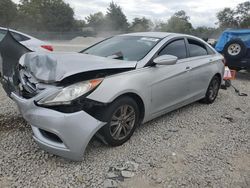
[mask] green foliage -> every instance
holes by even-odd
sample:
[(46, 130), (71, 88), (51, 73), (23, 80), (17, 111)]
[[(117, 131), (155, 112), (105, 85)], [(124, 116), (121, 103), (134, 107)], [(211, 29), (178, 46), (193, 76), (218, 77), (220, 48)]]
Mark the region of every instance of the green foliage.
[(108, 6), (106, 15), (105, 15), (101, 12), (96, 12), (98, 13), (91, 14), (85, 18), (87, 22), (87, 26), (93, 28), (96, 32), (105, 31), (128, 31), (128, 27), (129, 25), (127, 19), (125, 15), (122, 11), (121, 7), (114, 3), (115, 2), (110, 2), (109, 7)]
[(225, 8), (221, 11), (217, 13), (217, 16), (219, 27), (224, 28), (249, 28), (250, 26), (250, 2), (248, 1), (239, 4), (235, 9)]
[(107, 9), (106, 19), (106, 23), (109, 25), (111, 30), (113, 29), (114, 30), (127, 31), (129, 25), (127, 19), (125, 15), (122, 11), (121, 7), (117, 5), (117, 4), (112, 1)]
[(215, 28), (203, 26), (200, 26), (193, 30), (192, 34), (196, 36), (204, 39), (207, 38), (217, 38), (219, 34), (220, 32), (221, 34), (221, 29), (219, 28)]
[(238, 24), (236, 20), (235, 19), (235, 14), (234, 10), (233, 10), (229, 8), (224, 8), (223, 10), (217, 13), (217, 18), (219, 21), (219, 25), (221, 28), (225, 28), (229, 27), (229, 28), (233, 27), (233, 28), (238, 26)]
[(187, 22), (189, 21), (190, 17), (185, 14), (187, 13), (183, 10), (179, 10), (181, 11), (177, 11), (174, 15), (174, 16), (183, 20)]
[(106, 21), (104, 16), (102, 12), (96, 12), (98, 13), (90, 14), (90, 15), (86, 17), (86, 19), (88, 26), (93, 28), (96, 31), (101, 30), (104, 26)]
[(240, 27), (245, 28), (250, 28), (250, 1), (246, 1), (246, 2), (239, 4), (236, 9), (236, 18), (238, 22)]
[(20, 27), (24, 27), (33, 28), (37, 30), (60, 31), (70, 31), (74, 26), (75, 21), (74, 18), (74, 12), (70, 5), (66, 3), (62, 0), (21, 0), (19, 7), (19, 25)]
[(0, 0), (0, 26), (7, 27), (9, 27), (14, 19), (16, 18), (17, 13), (17, 9), (16, 4), (15, 4), (10, 0)]
[(134, 18), (132, 23), (129, 29), (130, 31), (135, 32), (143, 32), (148, 31), (152, 28), (153, 24), (150, 19), (148, 19), (144, 17), (142, 18)]
[(85, 18), (85, 20), (78, 20), (74, 19), (74, 12), (70, 5), (62, 0), (20, 0), (20, 3), (17, 5), (10, 0), (0, 0), (0, 26), (8, 27), (11, 26), (21, 29), (26, 29), (36, 31), (54, 31), (58, 32), (73, 31), (96, 33), (102, 31), (110, 31), (125, 32), (129, 31), (134, 32), (140, 32), (153, 30), (171, 32), (194, 34), (195, 35), (203, 38), (212, 36), (216, 36), (217, 33), (226, 28), (250, 28), (250, 1), (243, 2), (233, 9), (229, 8), (225, 8), (219, 12), (217, 14), (219, 28), (201, 27), (194, 29), (190, 22), (190, 18), (184, 10), (177, 11), (165, 22), (160, 22), (153, 24), (151, 20), (144, 17), (140, 18), (134, 18), (131, 24), (129, 26), (126, 16), (123, 12), (121, 7), (112, 1), (108, 6), (106, 14), (99, 12), (90, 15)]
[(85, 20), (74, 20), (74, 28), (73, 26), (74, 30), (79, 31), (81, 31), (86, 25), (86, 24)]
[(185, 11), (182, 10), (177, 12), (166, 22), (168, 23), (160, 23), (159, 27), (158, 25), (160, 31), (170, 32), (181, 33), (185, 33), (189, 34), (191, 33), (193, 29), (192, 25), (189, 21), (189, 17), (186, 15)]

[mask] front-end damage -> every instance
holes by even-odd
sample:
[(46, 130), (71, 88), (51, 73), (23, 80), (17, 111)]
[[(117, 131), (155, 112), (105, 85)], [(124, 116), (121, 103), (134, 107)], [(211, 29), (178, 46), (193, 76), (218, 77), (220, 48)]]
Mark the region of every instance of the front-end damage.
[(94, 135), (105, 123), (98, 120), (93, 117), (84, 111), (79, 111), (72, 113), (66, 113), (60, 112), (56, 110), (47, 108), (39, 107), (33, 101), (45, 97), (48, 91), (39, 94), (33, 98), (29, 99), (25, 99), (13, 93), (11, 96), (16, 103), (22, 115), (27, 122), (31, 125), (33, 132), (33, 137), (40, 147), (45, 150), (54, 154), (73, 160), (82, 160), (83, 155), (86, 147), (90, 140)]
[[(70, 53), (50, 53), (32, 52), (14, 39), (9, 32), (0, 44), (0, 70), (1, 82), (5, 91), (16, 103), (23, 117), (32, 127), (34, 138), (41, 148), (52, 153), (74, 160), (81, 160), (86, 147), (88, 143), (93, 136), (105, 123), (102, 113), (108, 106), (108, 104), (92, 100), (87, 98), (88, 94), (95, 90), (105, 77), (134, 69), (137, 63), (133, 62), (122, 62), (119, 60), (109, 59), (86, 54)], [(52, 103), (58, 98), (68, 96), (64, 92), (75, 87), (80, 83), (84, 87), (90, 87), (87, 89), (76, 90), (80, 95), (75, 98), (68, 98), (73, 100), (70, 100), (66, 103), (59, 100), (59, 103)], [(52, 96), (54, 101), (50, 102)]]

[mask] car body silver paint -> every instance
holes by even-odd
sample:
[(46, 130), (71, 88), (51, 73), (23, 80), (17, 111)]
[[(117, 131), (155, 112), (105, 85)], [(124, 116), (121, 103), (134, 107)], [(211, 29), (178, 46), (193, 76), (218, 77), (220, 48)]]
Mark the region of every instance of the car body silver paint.
[[(221, 57), (216, 54), (213, 57), (209, 56), (200, 59), (201, 61), (205, 58), (206, 63), (198, 68), (196, 67), (192, 70), (186, 70), (186, 67), (192, 66), (192, 61), (189, 60), (198, 58), (189, 58), (178, 61), (176, 65), (158, 65), (134, 70), (110, 76), (105, 78), (102, 83), (95, 91), (90, 94), (87, 98), (105, 103), (110, 103), (118, 97), (127, 93), (133, 93), (138, 95), (144, 103), (145, 107), (145, 114), (143, 122), (146, 122), (156, 117), (183, 105), (188, 104), (196, 100), (198, 100), (204, 97), (210, 81), (215, 74), (223, 75), (223, 64), (217, 61), (221, 61)], [(208, 62), (210, 58), (214, 58), (214, 62)], [(199, 74), (196, 69), (201, 69)]]
[(91, 71), (109, 69), (114, 69), (135, 68), (137, 63), (138, 62), (132, 61), (124, 61), (102, 57), (94, 56), (94, 55), (71, 52), (66, 53), (64, 52), (53, 52), (49, 53), (41, 52), (31, 52), (23, 55), (20, 59), (19, 64), (26, 68), (37, 80), (42, 81), (48, 83), (54, 82), (58, 82), (62, 80), (67, 77), (80, 73)]
[[(110, 103), (120, 96), (124, 94), (132, 93), (137, 95), (143, 100), (145, 111), (143, 122), (146, 122), (163, 114), (198, 100), (204, 97), (209, 84), (215, 74), (223, 75), (224, 71), (224, 66), (222, 62), (223, 57), (212, 49), (215, 53), (212, 55), (194, 57), (178, 60), (176, 64), (172, 65), (159, 65), (144, 67), (152, 59), (154, 55), (165, 43), (174, 38), (179, 37), (185, 37), (188, 35), (161, 33), (159, 37), (161, 40), (144, 58), (137, 63), (136, 69), (105, 77), (104, 81), (86, 98), (105, 103)], [(36, 96), (30, 99), (24, 99), (13, 93), (11, 96), (18, 106), (20, 111), (25, 119), (31, 124), (34, 134), (34, 138), (41, 148), (58, 155), (74, 160), (80, 160), (88, 143), (91, 138), (105, 123), (98, 120), (83, 111), (67, 114), (37, 106), (33, 103), (58, 90), (58, 86), (49, 85)], [(54, 143), (50, 140), (44, 137), (39, 130), (39, 128), (46, 130), (55, 134), (64, 142), (62, 144)], [(135, 35), (154, 37), (158, 35), (157, 33), (152, 34), (148, 33), (140, 34)], [(196, 37), (188, 36), (202, 42), (206, 45), (206, 43)], [(69, 53), (66, 61), (71, 61)], [(80, 68), (75, 65), (74, 69)], [(74, 60), (78, 61), (75, 55)], [(79, 58), (84, 56), (76, 56)]]
[[(74, 113), (67, 114), (59, 112), (45, 108), (39, 107), (34, 104), (34, 100), (39, 100), (39, 98), (46, 96), (50, 91), (46, 91), (32, 99), (26, 99), (22, 98), (14, 93), (10, 94), (12, 98), (16, 103), (20, 112), (24, 118), (32, 127), (33, 133), (34, 133), (33, 137), (38, 144), (41, 148), (54, 154), (62, 156), (69, 159), (78, 161), (82, 159), (85, 149), (90, 140), (93, 136), (105, 123), (97, 120), (85, 112), (81, 111)], [(55, 142), (49, 139), (42, 135), (40, 129), (56, 134), (64, 143)]]

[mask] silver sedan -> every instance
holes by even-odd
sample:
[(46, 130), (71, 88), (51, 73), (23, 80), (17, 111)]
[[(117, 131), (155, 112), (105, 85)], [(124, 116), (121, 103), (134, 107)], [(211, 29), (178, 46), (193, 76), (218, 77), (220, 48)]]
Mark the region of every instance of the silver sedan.
[(96, 135), (104, 142), (112, 146), (119, 146), (126, 142), (132, 135), (136, 127), (159, 116), (196, 101), (200, 101), (207, 104), (213, 103), (217, 97), (224, 71), (223, 57), (210, 46), (200, 39), (193, 36), (181, 34), (153, 32), (127, 34), (111, 37), (78, 53), (59, 53), (33, 52), (20, 44), (8, 33), (0, 44), (0, 50), (1, 54), (0, 63), (1, 82), (6, 92), (16, 103), (23, 117), (31, 126), (34, 133), (33, 137), (40, 147), (49, 152), (74, 160), (81, 160), (87, 145), (92, 137)]

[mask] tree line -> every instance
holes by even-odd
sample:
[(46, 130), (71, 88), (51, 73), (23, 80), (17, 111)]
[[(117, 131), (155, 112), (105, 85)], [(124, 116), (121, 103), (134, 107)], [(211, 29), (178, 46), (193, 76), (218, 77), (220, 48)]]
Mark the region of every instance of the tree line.
[(96, 33), (104, 31), (130, 32), (153, 31), (177, 32), (182, 33), (193, 34), (202, 37), (207, 37), (212, 35), (219, 30), (223, 30), (226, 28), (250, 28), (250, 0), (239, 4), (233, 9), (229, 8), (225, 8), (216, 14), (218, 20), (217, 27), (208, 27), (202, 26), (195, 28), (193, 27), (189, 16), (182, 10), (176, 12), (166, 21), (153, 21), (145, 17), (137, 17), (133, 19), (131, 23), (129, 23), (126, 16), (119, 5), (112, 1), (107, 8), (106, 14), (99, 12), (91, 14), (81, 21), (74, 18), (74, 11), (70, 5), (62, 0), (21, 0), (19, 4), (16, 4), (10, 0), (0, 0), (0, 26), (7, 27), (11, 27), (22, 30), (62, 32), (89, 30), (89, 32)]

